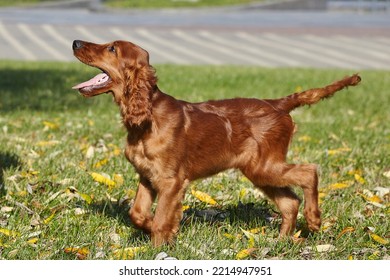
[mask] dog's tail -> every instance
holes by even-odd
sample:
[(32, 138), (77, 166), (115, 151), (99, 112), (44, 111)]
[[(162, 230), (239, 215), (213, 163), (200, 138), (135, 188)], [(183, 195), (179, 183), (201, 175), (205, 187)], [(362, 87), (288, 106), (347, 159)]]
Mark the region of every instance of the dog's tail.
[(362, 80), (358, 74), (353, 75), (342, 79), (322, 88), (311, 89), (301, 92), (295, 93), (280, 99), (275, 100), (274, 107), (282, 111), (289, 112), (300, 106), (314, 104), (325, 98), (331, 97), (334, 93), (341, 90), (346, 87), (350, 86), (354, 86), (358, 84)]

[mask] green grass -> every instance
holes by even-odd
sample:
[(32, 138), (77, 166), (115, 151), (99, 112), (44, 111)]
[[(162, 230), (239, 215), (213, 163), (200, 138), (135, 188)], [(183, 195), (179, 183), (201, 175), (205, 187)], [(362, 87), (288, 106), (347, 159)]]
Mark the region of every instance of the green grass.
[[(175, 247), (151, 248), (148, 238), (132, 227), (127, 217), (127, 209), (136, 189), (137, 175), (122, 154), (126, 133), (121, 124), (118, 109), (108, 94), (91, 99), (85, 99), (71, 89), (72, 85), (91, 77), (96, 71), (78, 63), (28, 63), (5, 61), (0, 63), (0, 240), (0, 259), (106, 259), (117, 258), (115, 249), (142, 247), (133, 258), (140, 259), (153, 259), (161, 250), (178, 259), (235, 259), (238, 252), (248, 248), (255, 248), (249, 259), (381, 259), (389, 257), (389, 245), (375, 241), (375, 234), (389, 241), (389, 196), (377, 192), (377, 187), (389, 187), (389, 178), (384, 175), (390, 169), (388, 90), (390, 86), (390, 73), (382, 71), (361, 71), (362, 84), (355, 88), (350, 88), (319, 104), (294, 111), (293, 116), (299, 128), (289, 153), (289, 162), (316, 162), (321, 169), (320, 186), (324, 227), (318, 234), (308, 234), (303, 216), (299, 216), (297, 231), (301, 230), (300, 240), (294, 241), (277, 239), (280, 216), (274, 206), (258, 196), (249, 182), (236, 172), (225, 172), (206, 180), (193, 182), (197, 189), (210, 195), (219, 203), (215, 207), (195, 198), (189, 190), (183, 204), (189, 207)], [(289, 69), (268, 69), (252, 67), (226, 66), (219, 67), (158, 65), (159, 85), (162, 90), (178, 98), (194, 101), (240, 96), (266, 98), (284, 96), (298, 89), (323, 86), (352, 72), (340, 70)], [(123, 185), (119, 179), (113, 188), (94, 181), (89, 172), (106, 173), (112, 178), (123, 176)], [(264, 229), (248, 239), (242, 230)], [(315, 249), (320, 245), (332, 245), (331, 250), (320, 253)]]
[(17, 6), (28, 5), (35, 4), (43, 2), (48, 2), (53, 0), (2, 0), (0, 3), (0, 7), (3, 6)]

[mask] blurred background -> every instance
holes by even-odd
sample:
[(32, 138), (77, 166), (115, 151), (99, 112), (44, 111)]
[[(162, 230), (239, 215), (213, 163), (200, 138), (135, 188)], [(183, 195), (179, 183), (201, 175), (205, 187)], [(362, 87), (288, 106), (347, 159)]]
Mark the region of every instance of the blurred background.
[[(265, 201), (257, 198), (250, 183), (240, 173), (228, 172), (194, 184), (197, 189), (209, 195), (219, 203), (215, 208), (188, 192), (184, 205), (188, 208), (187, 217), (196, 216), (183, 221), (178, 245), (167, 248), (168, 255), (180, 259), (284, 259), (389, 260), (390, 118), (389, 110), (390, 68), (390, 1), (263, 0), (150, 0), (146, 1), (90, 0), (0, 0), (0, 259), (154, 259), (162, 251), (150, 247), (146, 238), (130, 225), (127, 216), (128, 203), (135, 196), (138, 177), (121, 152), (126, 135), (117, 106), (113, 104), (111, 95), (102, 95), (96, 98), (84, 99), (71, 87), (96, 75), (99, 70), (79, 63), (72, 53), (72, 41), (78, 39), (101, 43), (119, 39), (132, 41), (147, 50), (160, 78), (159, 87), (176, 98), (196, 102), (212, 99), (240, 97), (275, 98), (306, 89), (324, 85), (358, 71), (362, 77), (361, 85), (342, 92), (324, 103), (294, 111), (299, 128), (288, 155), (292, 162), (314, 162), (321, 167), (319, 194), (324, 223), (320, 234), (309, 235), (301, 215), (293, 241), (278, 239), (280, 215)], [(385, 275), (385, 266), (379, 270), (376, 264), (370, 271)], [(356, 275), (346, 270), (350, 279)], [(125, 256), (119, 256), (119, 252), (130, 252)], [(252, 232), (250, 238), (242, 232)]]
[(390, 69), (390, 0), (313, 0), (267, 0), (263, 1), (239, 0), (154, 0), (147, 1), (89, 0), (0, 0), (0, 59), (51, 61), (75, 61), (72, 54), (71, 45), (74, 38), (101, 43), (118, 39), (132, 41), (149, 51), (152, 63), (195, 64), (205, 64), (220, 65), (224, 64), (253, 65), (268, 67), (304, 67), (366, 69)]

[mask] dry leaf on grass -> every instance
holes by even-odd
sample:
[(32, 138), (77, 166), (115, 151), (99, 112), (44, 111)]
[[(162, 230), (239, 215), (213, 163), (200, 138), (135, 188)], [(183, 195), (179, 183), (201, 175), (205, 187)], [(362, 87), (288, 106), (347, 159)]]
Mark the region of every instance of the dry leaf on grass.
[(331, 156), (340, 154), (351, 151), (351, 148), (347, 147), (342, 147), (342, 148), (327, 150), (326, 149), (326, 154)]
[(55, 122), (47, 121), (43, 121), (42, 123), (44, 126), (44, 131), (46, 131), (51, 129), (55, 130), (53, 129), (57, 129), (59, 128), (59, 124)]
[(78, 248), (80, 247), (68, 247), (64, 249), (64, 251), (65, 253), (72, 254), (76, 255), (77, 258), (81, 260), (86, 259), (88, 255), (90, 252), (88, 248), (84, 247)]
[(344, 235), (344, 234), (355, 231), (356, 230), (352, 227), (347, 227), (343, 229), (337, 237), (336, 239), (338, 239)]
[(369, 234), (371, 238), (375, 241), (380, 244), (385, 245), (389, 244), (389, 241), (386, 239), (374, 233), (370, 232)]
[(315, 250), (320, 253), (330, 252), (335, 251), (336, 247), (334, 245), (328, 244), (321, 244), (323, 245), (319, 245), (315, 246)]
[(51, 222), (54, 218), (56, 214), (56, 211), (53, 211), (53, 213), (45, 219), (43, 221), (44, 224), (47, 224)]
[(15, 237), (20, 236), (20, 233), (16, 231), (11, 230), (4, 228), (0, 228), (0, 233), (6, 235), (6, 236)]
[(192, 195), (199, 200), (205, 203), (212, 205), (216, 205), (217, 203), (209, 194), (193, 189), (192, 188), (191, 193)]
[(354, 178), (358, 183), (362, 184), (366, 183), (365, 179), (358, 174), (356, 173), (354, 174)]
[(113, 259), (120, 260), (130, 260), (135, 258), (136, 253), (145, 251), (147, 249), (144, 247), (126, 247), (128, 248), (123, 248), (117, 249), (113, 251)]
[(93, 167), (97, 169), (98, 169), (107, 164), (109, 160), (108, 158), (105, 158), (101, 160), (96, 163), (95, 163)]
[(247, 258), (253, 255), (253, 253), (258, 249), (256, 248), (247, 248), (249, 249), (244, 249), (240, 251), (236, 254), (236, 259), (238, 260), (242, 260)]
[(101, 174), (94, 172), (90, 172), (91, 177), (92, 175), (93, 180), (99, 183), (101, 183), (109, 187), (114, 187), (116, 185), (114, 181), (109, 178), (109, 176), (105, 174)]
[(358, 196), (359, 194), (364, 200), (373, 205), (380, 208), (385, 208), (386, 206), (382, 204), (383, 202), (383, 200), (377, 195), (373, 194), (370, 190), (364, 189), (363, 192), (358, 192)]
[(354, 181), (348, 180), (346, 181), (344, 181), (336, 183), (329, 185), (329, 189), (331, 190), (335, 190), (347, 188), (351, 186), (352, 186), (353, 182)]
[(53, 146), (61, 143), (60, 141), (54, 140), (50, 140), (48, 141), (40, 141), (36, 143), (37, 146), (44, 147)]

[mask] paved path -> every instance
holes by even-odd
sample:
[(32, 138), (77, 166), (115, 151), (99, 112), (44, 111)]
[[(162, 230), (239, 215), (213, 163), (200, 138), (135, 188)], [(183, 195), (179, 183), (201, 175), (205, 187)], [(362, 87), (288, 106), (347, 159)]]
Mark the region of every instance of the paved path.
[(206, 64), (219, 65), (223, 64), (254, 65), (269, 67), (304, 67), (362, 69), (390, 69), (390, 13), (369, 13), (365, 14), (329, 12), (285, 12), (265, 11), (254, 9), (215, 9), (150, 11), (102, 12), (95, 13), (82, 9), (38, 9), (4, 8), (0, 10), (0, 59), (75, 61), (71, 49), (72, 40), (76, 39), (103, 42), (119, 39), (129, 40), (143, 47), (149, 51), (152, 63), (197, 64)]

